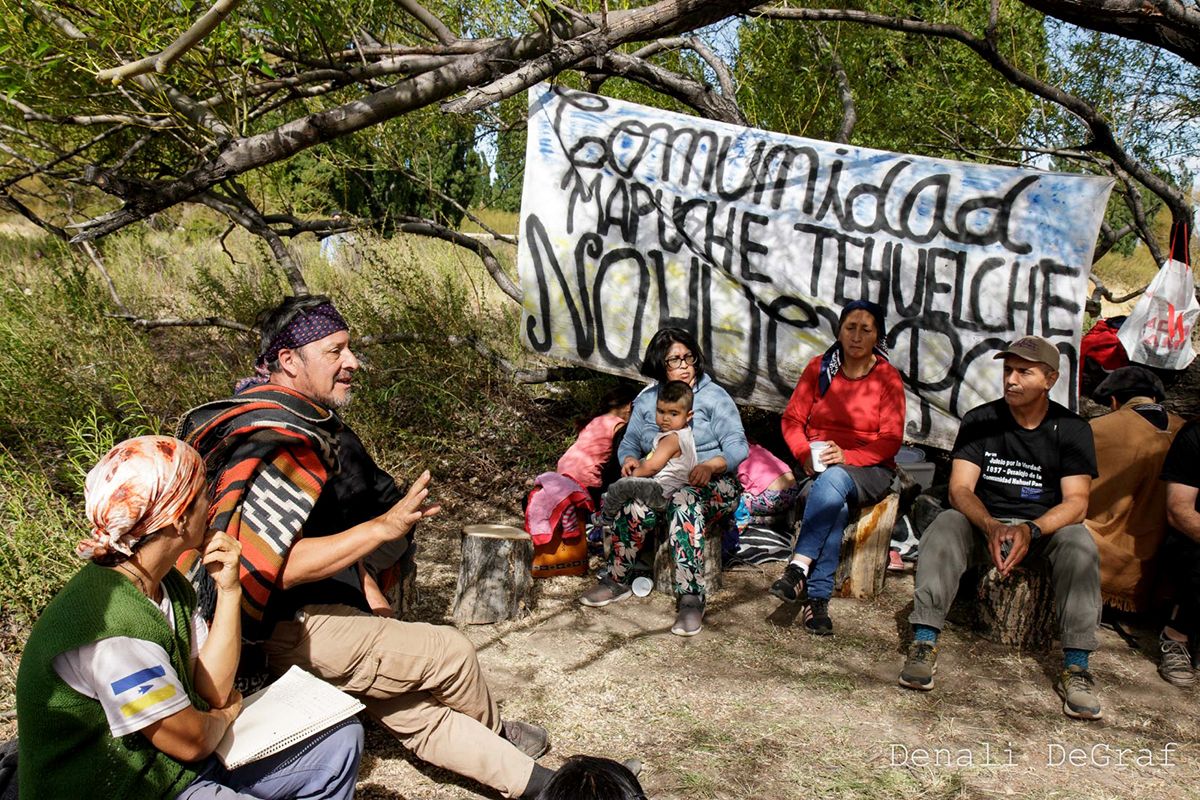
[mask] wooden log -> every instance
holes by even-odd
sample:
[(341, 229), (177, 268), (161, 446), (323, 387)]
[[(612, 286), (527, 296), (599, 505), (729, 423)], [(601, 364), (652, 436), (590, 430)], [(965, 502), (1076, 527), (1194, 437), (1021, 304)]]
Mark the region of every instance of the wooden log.
[(851, 517), (844, 531), (839, 562), (834, 579), (834, 588), (838, 596), (862, 599), (872, 598), (882, 591), (888, 558), (888, 552), (899, 505), (899, 494), (891, 493), (873, 506), (864, 507)]
[(529, 534), (511, 526), (484, 524), (464, 526), (462, 533), (462, 557), (453, 612), (454, 622), (462, 624), (489, 624), (523, 616), (529, 613), (534, 606), (533, 583), (530, 570), (533, 554), (533, 544)]
[[(704, 563), (703, 574), (707, 592), (713, 592), (722, 586), (722, 537), (728, 518), (724, 516), (707, 522), (704, 539)], [(653, 571), (655, 590), (674, 597), (675, 575), (675, 568), (673, 552), (665, 520), (656, 533), (656, 542)]]
[(987, 568), (976, 586), (976, 627), (981, 636), (997, 643), (1029, 649), (1042, 648), (1054, 639), (1056, 615), (1053, 600), (1053, 588), (1048, 570), (1041, 564), (1016, 567), (1007, 578), (1002, 578), (994, 567)]
[(403, 619), (413, 610), (417, 600), (417, 568), (415, 558), (416, 545), (412, 545), (399, 562), (390, 569), (385, 581), (383, 593), (392, 609), (394, 619)]

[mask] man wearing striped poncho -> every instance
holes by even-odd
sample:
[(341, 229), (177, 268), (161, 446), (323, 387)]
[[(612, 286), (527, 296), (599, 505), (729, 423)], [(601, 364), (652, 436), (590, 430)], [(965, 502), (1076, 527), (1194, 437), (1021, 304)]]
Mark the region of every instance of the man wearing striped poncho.
[[(426, 504), (430, 475), (425, 471), (404, 494), (370, 457), (362, 443), (336, 412), (348, 403), (358, 361), (350, 347), (349, 328), (327, 297), (289, 298), (261, 319), (263, 350), (257, 361), (258, 377), (241, 382), (234, 397), (195, 408), (184, 417), (179, 434), (204, 455), (212, 498), (209, 524), (237, 538), (242, 545), (243, 631), (250, 648), (265, 656), (268, 673), (277, 677), (294, 664), (359, 697), (370, 713), (421, 759), (483, 783), (507, 797), (535, 797), (553, 772), (533, 762), (550, 747), (544, 728), (502, 719), (482, 675), (472, 644), (452, 627), (400, 621), (371, 611), (378, 593), (371, 566), (395, 563), (404, 552), (410, 558), (413, 525), (440, 510)], [(203, 569), (193, 573), (202, 602), (206, 592)]]

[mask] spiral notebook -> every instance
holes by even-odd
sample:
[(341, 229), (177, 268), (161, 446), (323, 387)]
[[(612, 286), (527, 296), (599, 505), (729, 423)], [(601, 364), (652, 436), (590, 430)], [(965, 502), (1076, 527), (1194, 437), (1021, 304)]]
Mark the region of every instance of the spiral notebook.
[(281, 751), (348, 718), (365, 707), (356, 699), (296, 666), (292, 666), (283, 676), (265, 688), (245, 698), (241, 712), (228, 729), (214, 752), (225, 767), (232, 769)]

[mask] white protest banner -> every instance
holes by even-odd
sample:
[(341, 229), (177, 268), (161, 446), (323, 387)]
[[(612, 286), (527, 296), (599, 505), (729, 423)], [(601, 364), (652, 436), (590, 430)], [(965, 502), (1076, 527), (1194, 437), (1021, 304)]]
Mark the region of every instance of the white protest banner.
[(839, 309), (853, 299), (871, 299), (886, 308), (891, 361), (903, 375), (908, 393), (907, 439), (947, 448), (965, 411), (1001, 394), (1001, 370), (992, 355), (1007, 342), (1030, 333), (1052, 340), (1064, 356), (1054, 399), (1075, 407), (1080, 331), (1092, 252), (1113, 180), (916, 157), (792, 137), (672, 113), (543, 84), (531, 90), (518, 265), (524, 296), (522, 338), (532, 351), (611, 372), (636, 376), (648, 340), (661, 326), (677, 325), (693, 332), (710, 360), (714, 376), (739, 402), (782, 410), (807, 362), (832, 344)]

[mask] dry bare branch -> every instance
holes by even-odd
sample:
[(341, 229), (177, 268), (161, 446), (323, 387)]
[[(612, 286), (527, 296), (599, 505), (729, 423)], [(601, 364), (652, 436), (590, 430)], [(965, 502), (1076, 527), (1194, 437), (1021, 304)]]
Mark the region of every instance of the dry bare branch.
[(507, 274), (492, 250), (478, 239), (429, 220), (411, 217), (398, 217), (397, 230), (401, 232), (431, 237), (452, 243), (475, 253), (481, 260), (493, 280), (504, 293), (519, 304), (524, 300), (522, 291)]

